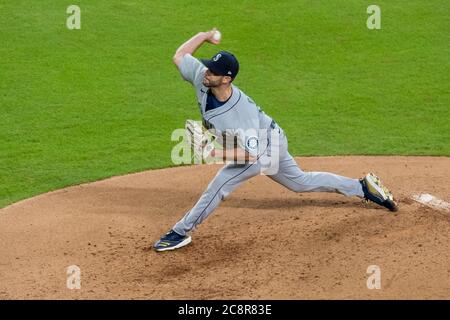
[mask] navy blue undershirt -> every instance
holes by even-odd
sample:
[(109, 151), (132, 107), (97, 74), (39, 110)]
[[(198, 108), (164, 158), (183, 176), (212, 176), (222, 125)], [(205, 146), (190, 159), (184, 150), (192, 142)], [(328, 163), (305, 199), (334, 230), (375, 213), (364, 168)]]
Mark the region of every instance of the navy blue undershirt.
[(226, 101), (222, 101), (224, 102), (218, 100), (211, 91), (210, 89), (207, 94), (207, 100), (206, 105), (205, 112), (210, 110), (218, 108), (225, 104), (231, 98), (232, 94), (230, 96)]

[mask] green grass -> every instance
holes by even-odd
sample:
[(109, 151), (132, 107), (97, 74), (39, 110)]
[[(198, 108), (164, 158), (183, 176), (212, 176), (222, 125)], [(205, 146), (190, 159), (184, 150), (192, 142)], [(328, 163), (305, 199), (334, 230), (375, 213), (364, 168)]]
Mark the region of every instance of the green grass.
[(182, 81), (170, 59), (178, 46), (195, 33), (216, 26), (223, 32), (223, 42), (218, 48), (208, 44), (198, 50), (198, 56), (209, 57), (219, 49), (234, 51), (241, 63), (241, 72), (235, 82), (286, 130), (289, 138), (291, 154), (300, 155), (380, 154), (424, 155), (450, 155), (450, 58), (450, 7), (447, 0), (376, 1), (382, 11), (382, 29), (371, 31), (366, 28), (366, 9), (373, 1), (350, 0), (308, 1), (229, 1), (225, 4), (208, 1), (76, 0), (81, 9), (82, 29), (70, 31), (65, 27), (67, 6), (74, 2), (45, 0), (37, 1), (0, 1), (0, 207), (21, 199), (66, 186), (125, 173), (170, 166), (171, 131), (183, 127), (186, 118), (200, 119), (191, 86)]

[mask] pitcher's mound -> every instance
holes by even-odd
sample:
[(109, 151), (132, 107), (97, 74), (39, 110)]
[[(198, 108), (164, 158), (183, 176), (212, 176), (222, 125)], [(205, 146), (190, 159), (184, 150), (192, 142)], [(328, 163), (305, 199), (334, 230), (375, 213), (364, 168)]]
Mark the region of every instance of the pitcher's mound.
[[(192, 234), (194, 240), (189, 246), (173, 252), (155, 253), (150, 246), (192, 207), (220, 167), (204, 165), (150, 171), (68, 188), (23, 201), (0, 210), (0, 298), (7, 299), (130, 299), (335, 299), (348, 298), (391, 299), (450, 298), (450, 213), (412, 200), (414, 195), (428, 194), (444, 201), (450, 201), (450, 159), (442, 157), (314, 157), (297, 159), (304, 171), (328, 171), (358, 179), (370, 170), (378, 174), (400, 202), (400, 210), (395, 214), (372, 204), (365, 205), (357, 198), (347, 198), (338, 194), (321, 193), (295, 194), (262, 175), (246, 182), (236, 191)], [(67, 274), (68, 267), (74, 265), (80, 268), (81, 289), (67, 289), (76, 285), (73, 274)], [(381, 289), (369, 289), (367, 284), (375, 284), (370, 266), (378, 266)]]

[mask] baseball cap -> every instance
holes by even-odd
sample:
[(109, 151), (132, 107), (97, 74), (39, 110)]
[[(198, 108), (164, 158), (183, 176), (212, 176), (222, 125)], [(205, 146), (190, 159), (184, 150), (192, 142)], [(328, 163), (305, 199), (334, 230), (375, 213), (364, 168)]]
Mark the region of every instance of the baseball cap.
[(201, 59), (201, 62), (209, 69), (214, 73), (223, 76), (230, 76), (231, 78), (235, 78), (239, 71), (239, 63), (235, 56), (231, 53), (226, 51), (220, 51), (211, 58), (210, 60), (206, 59)]

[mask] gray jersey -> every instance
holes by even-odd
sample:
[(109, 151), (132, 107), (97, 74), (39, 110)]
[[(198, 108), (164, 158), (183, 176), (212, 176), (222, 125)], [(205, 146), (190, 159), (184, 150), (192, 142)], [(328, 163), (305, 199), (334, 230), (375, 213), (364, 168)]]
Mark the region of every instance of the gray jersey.
[[(256, 152), (254, 146), (254, 139), (251, 135), (237, 132), (241, 145), (253, 156), (257, 153), (257, 159), (241, 165), (230, 163), (224, 166), (209, 184), (206, 191), (202, 195), (193, 208), (187, 212), (183, 218), (174, 225), (173, 230), (181, 235), (185, 235), (207, 218), (219, 204), (225, 198), (245, 181), (256, 175), (270, 171), (269, 177), (279, 183), (296, 192), (336, 192), (349, 196), (364, 196), (361, 184), (358, 179), (353, 179), (326, 172), (303, 172), (288, 151), (288, 142), (283, 130), (276, 125), (272, 125), (272, 119), (263, 113), (252, 100), (236, 87), (232, 86), (233, 92), (230, 100), (220, 107), (205, 112), (208, 88), (203, 86), (202, 82), (206, 69), (201, 62), (190, 55), (185, 55), (180, 66), (181, 75), (195, 86), (200, 110), (205, 124), (219, 131), (245, 129), (256, 130), (261, 133), (257, 138), (262, 146), (264, 140), (261, 136), (264, 131), (270, 131), (276, 137), (267, 142), (272, 147), (275, 143), (277, 152), (269, 154), (270, 147), (260, 152), (261, 148)], [(261, 130), (271, 127), (273, 130)]]
[(256, 156), (261, 153), (265, 146), (266, 138), (262, 132), (270, 127), (273, 120), (268, 116), (256, 105), (254, 101), (238, 88), (232, 84), (232, 95), (225, 104), (218, 108), (206, 111), (206, 107), (207, 95), (209, 88), (203, 85), (203, 81), (204, 75), (207, 69), (201, 62), (190, 54), (186, 54), (183, 58), (180, 65), (180, 71), (183, 78), (188, 81), (195, 87), (198, 104), (202, 117), (204, 126), (218, 137), (226, 137), (228, 141), (230, 137), (236, 137), (238, 146), (246, 150), (252, 156)]

